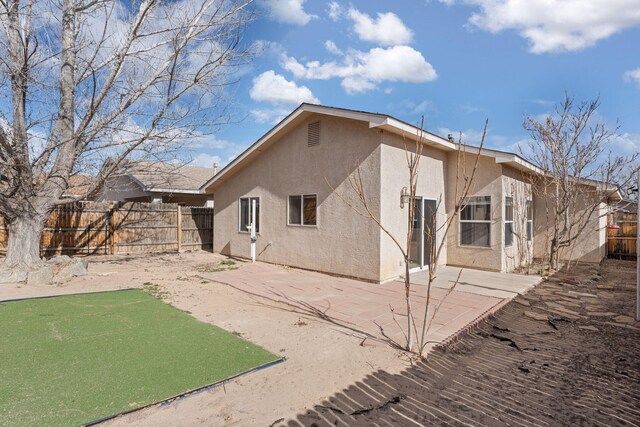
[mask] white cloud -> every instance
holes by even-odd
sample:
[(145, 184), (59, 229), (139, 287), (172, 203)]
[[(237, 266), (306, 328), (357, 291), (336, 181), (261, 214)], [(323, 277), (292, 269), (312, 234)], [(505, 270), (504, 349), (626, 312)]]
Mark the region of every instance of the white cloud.
[(331, 61), (324, 63), (317, 61), (312, 61), (302, 64), (294, 58), (283, 55), (282, 64), (283, 68), (293, 73), (295, 77), (300, 78), (325, 80), (338, 77), (343, 79), (341, 84), (349, 94), (365, 92), (376, 88), (378, 83), (389, 81), (416, 83), (431, 81), (437, 78), (437, 74), (433, 67), (425, 59), (421, 53), (408, 46), (394, 46), (387, 48), (374, 48), (366, 52), (351, 50), (346, 54), (341, 62)]
[(626, 154), (635, 154), (640, 152), (640, 134), (632, 134), (625, 132), (625, 133), (618, 135), (610, 142), (612, 151), (619, 153)]
[(336, 21), (341, 17), (343, 13), (343, 9), (338, 2), (334, 1), (332, 1), (328, 3), (328, 14), (330, 18), (334, 21)]
[[(477, 6), (480, 10), (469, 18), (470, 23), (480, 29), (495, 33), (507, 30), (515, 30), (524, 38), (529, 40), (531, 53), (544, 53), (580, 50), (592, 46), (597, 42), (625, 29), (640, 25), (640, 2), (636, 0), (461, 0), (457, 2)], [(453, 4), (454, 0), (439, 0), (447, 4)]]
[(187, 163), (191, 166), (200, 167), (206, 167), (213, 168), (214, 163), (218, 164), (219, 168), (224, 166), (222, 161), (220, 157), (216, 155), (212, 155), (205, 153), (197, 153), (192, 156), (190, 161)]
[(626, 71), (624, 74), (624, 79), (626, 82), (635, 83), (640, 89), (640, 67), (636, 68), (637, 69)]
[(416, 115), (425, 113), (433, 108), (431, 101), (425, 100), (415, 106), (411, 111), (412, 114)]
[(304, 26), (312, 19), (316, 19), (318, 16), (306, 13), (303, 6), (306, 0), (263, 0), (264, 5), (268, 8), (271, 18), (276, 21), (287, 24)]
[(267, 123), (276, 124), (279, 122), (291, 112), (289, 109), (270, 109), (266, 110), (258, 109), (250, 110), (250, 114), (257, 123), (263, 124)]
[[(520, 150), (519, 149), (526, 140), (520, 140), (512, 143), (513, 139), (492, 132), (491, 129), (487, 129), (487, 133), (485, 137), (484, 147), (506, 151), (518, 154)], [(473, 129), (471, 128), (461, 132), (460, 130), (452, 130), (449, 128), (441, 127), (437, 129), (437, 134), (445, 138), (450, 134), (451, 134), (456, 142), (461, 142), (464, 144), (479, 146), (482, 141), (483, 129)]]
[[(392, 111), (394, 116), (402, 119), (402, 117), (409, 118), (409, 122), (413, 122), (417, 118), (428, 113), (433, 113), (437, 111), (433, 103), (429, 100), (416, 101), (409, 99), (405, 99), (398, 102), (394, 102), (390, 103), (386, 106), (387, 110)], [(425, 123), (426, 126), (429, 123)]]
[(276, 74), (272, 69), (261, 74), (253, 79), (253, 85), (250, 91), (250, 96), (253, 100), (270, 102), (276, 104), (299, 104), (303, 102), (320, 103), (320, 101), (315, 97), (310, 89), (305, 86), (298, 86), (295, 82), (286, 80), (283, 76)]
[(325, 47), (327, 51), (335, 55), (340, 55), (340, 56), (344, 54), (342, 50), (338, 48), (336, 44), (331, 40), (326, 40), (325, 43)]
[(437, 134), (447, 139), (448, 135), (452, 135), (456, 142), (460, 142), (460, 141), (464, 144), (479, 145), (482, 139), (483, 132), (478, 130), (472, 129), (468, 129), (464, 131), (455, 131), (445, 127), (441, 127), (437, 129)]
[(384, 46), (403, 45), (411, 43), (412, 39), (412, 31), (406, 27), (400, 18), (392, 12), (382, 13), (377, 13), (377, 19), (373, 19), (367, 14), (351, 7), (348, 12), (348, 16), (354, 23), (354, 30), (362, 40), (376, 43)]

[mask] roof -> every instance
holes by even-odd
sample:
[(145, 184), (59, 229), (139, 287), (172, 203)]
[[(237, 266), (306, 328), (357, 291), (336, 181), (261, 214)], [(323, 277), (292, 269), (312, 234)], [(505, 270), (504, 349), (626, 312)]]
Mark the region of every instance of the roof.
[(83, 175), (73, 175), (69, 177), (68, 187), (62, 196), (69, 197), (74, 197), (87, 196), (88, 192), (91, 187), (91, 183), (94, 178), (95, 177)]
[[(431, 132), (425, 131), (389, 115), (313, 104), (303, 103), (226, 166), (217, 174), (207, 181), (200, 187), (203, 191), (208, 188), (224, 182), (229, 175), (249, 163), (265, 149), (278, 140), (285, 130), (298, 124), (314, 114), (319, 114), (350, 119), (360, 121), (368, 122), (370, 128), (379, 128), (389, 132), (415, 138), (421, 135), (426, 145), (445, 151), (454, 151), (460, 147), (463, 151), (477, 153), (480, 148), (467, 145), (459, 145)], [(516, 169), (541, 174), (544, 172), (533, 164), (516, 154), (508, 152), (483, 148), (480, 155), (494, 157), (497, 163), (508, 164)]]
[(207, 168), (184, 165), (178, 165), (164, 162), (138, 161), (129, 160), (124, 163), (117, 172), (113, 176), (124, 175), (133, 178), (146, 192), (185, 193), (192, 193), (196, 194), (203, 193), (200, 189), (204, 184), (213, 177), (214, 173), (213, 168)]

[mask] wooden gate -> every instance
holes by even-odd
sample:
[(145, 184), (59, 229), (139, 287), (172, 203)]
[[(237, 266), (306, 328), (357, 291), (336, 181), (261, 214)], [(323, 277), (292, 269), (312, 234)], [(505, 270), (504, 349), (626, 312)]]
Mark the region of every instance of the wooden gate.
[(610, 258), (635, 259), (637, 256), (638, 213), (620, 213), (608, 216), (607, 241), (607, 256)]

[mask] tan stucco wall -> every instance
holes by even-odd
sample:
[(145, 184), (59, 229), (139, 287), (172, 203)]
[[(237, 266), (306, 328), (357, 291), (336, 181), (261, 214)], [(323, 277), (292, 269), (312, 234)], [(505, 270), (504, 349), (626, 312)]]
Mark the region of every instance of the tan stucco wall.
[[(408, 206), (400, 209), (400, 195), (402, 188), (409, 185), (409, 172), (407, 164), (405, 149), (405, 142), (410, 150), (414, 150), (415, 144), (409, 140), (405, 140), (400, 136), (385, 132), (382, 139), (381, 154), (381, 215), (382, 223), (385, 227), (404, 248), (406, 247), (406, 238), (408, 226)], [(429, 147), (424, 147), (420, 162), (416, 190), (416, 196), (425, 198), (434, 199), (439, 203), (437, 219), (437, 226), (444, 224), (446, 220), (445, 197), (444, 183), (445, 179), (447, 156), (446, 152)], [(404, 274), (404, 263), (402, 254), (397, 246), (387, 234), (381, 232), (380, 251), (380, 276), (382, 281)], [(447, 262), (446, 247), (443, 247), (438, 262), (439, 266)], [(438, 244), (442, 241), (442, 233), (437, 234)]]
[[(592, 213), (586, 226), (579, 236), (570, 247), (564, 249), (559, 253), (562, 260), (573, 260), (587, 262), (599, 262), (606, 256), (606, 218), (607, 208), (606, 204), (601, 203), (598, 208)], [(534, 189), (534, 228), (535, 232), (534, 257), (539, 258), (546, 258), (548, 254), (549, 242), (552, 228), (553, 196), (545, 197), (546, 194), (554, 195), (554, 190), (550, 187), (544, 189), (543, 183), (538, 183)], [(588, 209), (588, 199), (584, 199), (584, 203), (577, 206), (579, 215)], [(592, 189), (584, 187), (584, 197), (588, 198)]]
[[(359, 207), (348, 179), (353, 176), (357, 161), (361, 164), (360, 169), (370, 207), (374, 215), (380, 215), (380, 130), (370, 129), (366, 123), (325, 116), (314, 116), (298, 125), (269, 147), (244, 168), (230, 177), (221, 186), (213, 188), (215, 205), (214, 234), (214, 251), (229, 255), (248, 258), (250, 254), (250, 235), (238, 231), (239, 197), (256, 196), (261, 198), (261, 228), (257, 244), (257, 259), (264, 261), (378, 281), (380, 268), (380, 230), (374, 222), (359, 215), (340, 198), (337, 192)], [(288, 195), (318, 194), (317, 226), (287, 226), (287, 207)], [(321, 141), (318, 146), (307, 147), (307, 123), (321, 121)]]
[[(473, 182), (472, 191), (469, 192), (469, 196), (491, 196), (491, 220), (490, 248), (459, 245), (459, 216), (454, 221), (449, 231), (447, 243), (448, 251), (447, 256), (449, 265), (464, 266), (499, 271), (503, 270), (502, 264), (503, 260), (503, 228), (502, 224), (503, 200), (502, 166), (495, 163), (495, 159), (484, 156), (480, 158)], [(456, 173), (459, 168), (459, 174), (458, 185), (461, 191), (464, 176), (471, 176), (476, 156), (468, 153), (461, 155), (460, 168), (457, 167), (458, 159), (456, 152), (452, 152), (448, 154), (447, 183), (447, 211), (449, 215), (453, 212), (456, 195)]]

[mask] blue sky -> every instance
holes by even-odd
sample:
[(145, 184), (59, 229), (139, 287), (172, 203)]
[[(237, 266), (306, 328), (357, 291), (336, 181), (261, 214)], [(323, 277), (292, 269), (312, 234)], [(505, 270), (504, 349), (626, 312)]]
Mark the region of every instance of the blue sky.
[(208, 166), (214, 161), (224, 164), (255, 141), (303, 101), (388, 114), (414, 124), (424, 115), (427, 130), (443, 135), (463, 131), (466, 143), (477, 143), (485, 119), (489, 119), (488, 147), (511, 150), (528, 137), (522, 126), (522, 114), (541, 116), (550, 113), (566, 92), (582, 101), (601, 96), (600, 119), (612, 125), (619, 119), (621, 127), (611, 149), (624, 155), (640, 151), (640, 0), (458, 0), (386, 1), (260, 0), (256, 7), (259, 15), (247, 30), (245, 42), (254, 44), (261, 51), (252, 64), (244, 69), (239, 84), (233, 88), (233, 110), (245, 120), (221, 128), (193, 153), (194, 163)]

